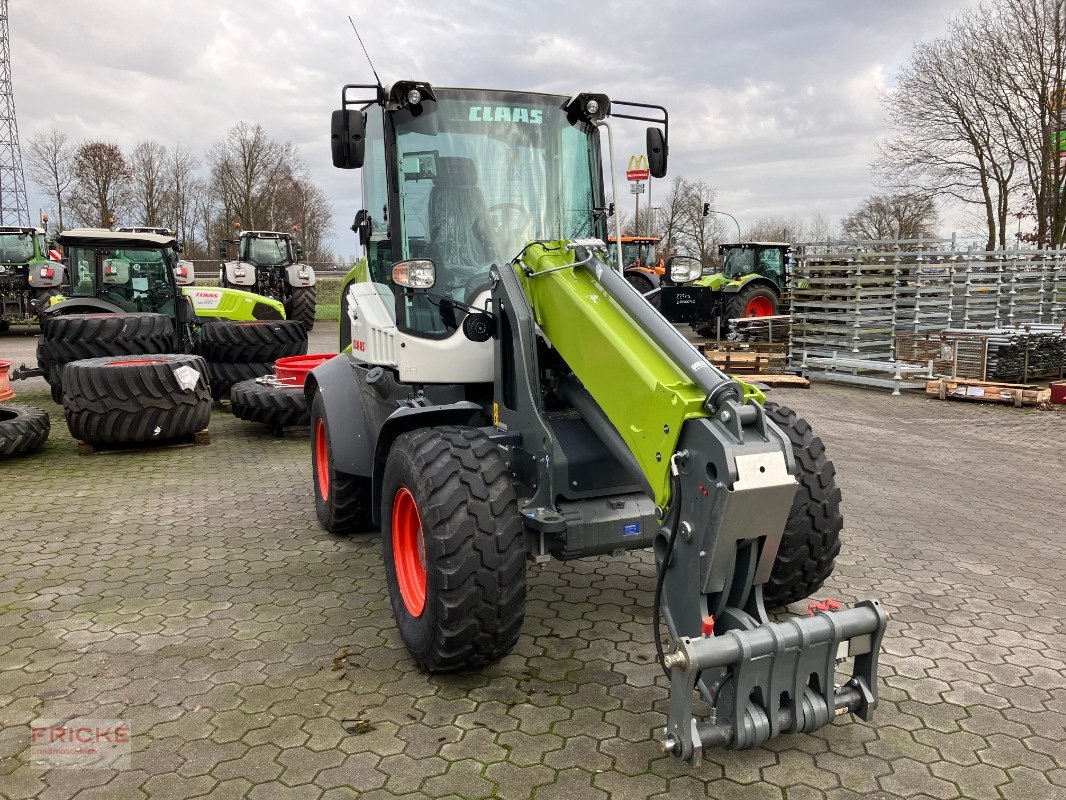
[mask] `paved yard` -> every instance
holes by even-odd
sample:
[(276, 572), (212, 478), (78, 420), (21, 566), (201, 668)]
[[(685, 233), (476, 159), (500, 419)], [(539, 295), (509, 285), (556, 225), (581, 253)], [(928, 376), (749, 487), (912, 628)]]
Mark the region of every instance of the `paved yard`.
[[(813, 735), (781, 737), (759, 751), (713, 752), (698, 770), (663, 757), (651, 735), (664, 719), (666, 686), (654, 662), (649, 615), (655, 570), (648, 554), (551, 565), (533, 571), (524, 634), (514, 654), (490, 670), (433, 678), (416, 673), (394, 632), (376, 536), (333, 537), (318, 529), (313, 512), (307, 440), (294, 435), (279, 441), (215, 408), (210, 446), (79, 457), (42, 383), (20, 385), (19, 401), (47, 407), (53, 414), (52, 437), (42, 454), (0, 466), (0, 796), (7, 798), (315, 798), (368, 797), (642, 798), (652, 796), (797, 800), (911, 796), (1039, 799), (1066, 796), (1066, 603), (1065, 414), (941, 402), (831, 386), (775, 394), (810, 418), (836, 463), (845, 500), (846, 546), (825, 595), (849, 601), (879, 596), (892, 616), (883, 661), (882, 704), (872, 725), (841, 721)], [(133, 729), (131, 770), (41, 770), (28, 760), (29, 724), (37, 718), (79, 716), (124, 719)], [(32, 356), (31, 337), (0, 337), (0, 355)]]

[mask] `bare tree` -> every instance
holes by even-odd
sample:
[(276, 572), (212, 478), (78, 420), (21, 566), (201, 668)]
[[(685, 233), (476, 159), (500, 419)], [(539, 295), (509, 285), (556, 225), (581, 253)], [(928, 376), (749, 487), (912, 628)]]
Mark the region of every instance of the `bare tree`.
[(75, 180), (74, 165), (77, 148), (70, 140), (66, 133), (54, 128), (45, 133), (35, 134), (29, 138), (26, 153), (26, 168), (30, 178), (55, 205), (58, 219), (58, 230), (63, 230), (65, 226), (64, 208), (70, 189)]
[(686, 189), (678, 223), (677, 249), (679, 253), (697, 258), (706, 266), (712, 264), (717, 258), (718, 245), (724, 239), (724, 226), (719, 215), (705, 213), (705, 209), (713, 209), (717, 198), (717, 190), (704, 181), (686, 182)]
[(129, 159), (129, 166), (132, 177), (132, 190), (133, 211), (136, 224), (156, 227), (174, 223), (172, 219), (166, 218), (166, 197), (168, 188), (167, 163), (167, 149), (158, 142), (149, 140), (138, 143), (131, 152)]
[[(178, 143), (165, 154), (163, 169), (165, 185), (163, 195), (164, 217), (173, 228), (178, 238), (184, 242), (186, 252), (190, 257), (201, 256), (201, 250), (195, 237), (196, 225), (196, 204), (198, 196), (207, 192), (206, 182), (198, 176), (197, 171), (200, 166), (200, 160)], [(206, 244), (202, 255), (206, 255)]]
[(850, 214), (841, 220), (841, 229), (845, 237), (870, 240), (888, 240), (933, 238), (937, 235), (938, 215), (934, 200), (926, 195), (912, 194), (876, 195), (867, 198)]
[(90, 226), (109, 227), (128, 213), (132, 205), (131, 172), (121, 150), (117, 144), (100, 141), (92, 141), (81, 144), (74, 159), (73, 172), (75, 181), (70, 201), (74, 217), (82, 224)]
[(303, 169), (292, 143), (282, 143), (269, 137), (261, 125), (242, 122), (229, 130), (223, 140), (214, 145), (208, 155), (211, 177), (211, 185), (224, 213), (247, 229), (279, 227), (279, 179), (287, 169), (295, 173)]
[(743, 237), (745, 241), (767, 241), (780, 242), (799, 241), (807, 238), (804, 222), (796, 217), (772, 216), (765, 216), (755, 220), (745, 229)]

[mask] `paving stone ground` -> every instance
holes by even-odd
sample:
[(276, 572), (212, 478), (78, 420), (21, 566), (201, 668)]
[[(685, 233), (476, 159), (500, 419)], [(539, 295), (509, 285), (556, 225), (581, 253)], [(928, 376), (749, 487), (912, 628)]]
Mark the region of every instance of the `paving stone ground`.
[[(808, 417), (837, 465), (846, 519), (844, 550), (824, 595), (852, 601), (878, 596), (892, 616), (882, 661), (882, 704), (871, 724), (843, 720), (814, 734), (780, 737), (759, 751), (713, 751), (699, 769), (667, 759), (651, 737), (664, 720), (666, 685), (654, 662), (650, 613), (655, 568), (647, 553), (534, 568), (523, 636), (513, 654), (492, 668), (461, 675), (428, 677), (415, 671), (392, 625), (377, 536), (328, 536), (314, 521), (306, 437), (274, 438), (215, 409), (210, 446), (79, 457), (42, 383), (20, 384), (18, 401), (44, 406), (53, 414), (52, 437), (43, 452), (0, 468), (0, 798), (507, 798), (700, 797), (786, 800), (912, 797), (1037, 799), (1066, 797), (1066, 605), (1065, 414), (890, 396), (885, 392), (820, 386), (775, 395)], [(125, 719), (132, 728), (131, 770), (41, 770), (28, 760), (29, 724), (37, 718), (79, 716)], [(32, 337), (0, 337), (0, 357), (32, 357)], [(332, 344), (333, 333), (319, 328), (316, 345)]]

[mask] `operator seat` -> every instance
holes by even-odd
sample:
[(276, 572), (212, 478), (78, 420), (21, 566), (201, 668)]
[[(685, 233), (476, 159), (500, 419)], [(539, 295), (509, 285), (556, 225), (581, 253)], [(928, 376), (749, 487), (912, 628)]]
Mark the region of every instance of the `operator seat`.
[(461, 157), (438, 157), (437, 172), (428, 200), (429, 242), (435, 256), (445, 265), (471, 268), (490, 264), (496, 260), (493, 243), (494, 227), (483, 195), (477, 184), (477, 173), (473, 159)]

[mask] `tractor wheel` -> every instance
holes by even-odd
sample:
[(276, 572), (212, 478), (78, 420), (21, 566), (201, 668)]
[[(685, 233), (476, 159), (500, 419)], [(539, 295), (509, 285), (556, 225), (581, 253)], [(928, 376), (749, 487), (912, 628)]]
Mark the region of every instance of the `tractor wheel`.
[(6, 320), (0, 320), (0, 334), (7, 333), (10, 328), (10, 322)]
[(402, 434), (393, 444), (385, 469), (382, 494), (382, 536), (386, 574), (392, 607), (402, 639), (421, 669), (431, 672), (454, 671), (494, 663), (508, 654), (520, 637), (526, 596), (525, 535), (510, 475), (497, 447), (481, 432), (473, 428), (439, 427)]
[(724, 316), (726, 320), (742, 318), (772, 316), (778, 314), (779, 300), (777, 294), (765, 285), (761, 284), (749, 284), (733, 294), (726, 295), (724, 306)]
[(309, 425), (310, 417), (302, 386), (259, 383), (256, 379), (235, 383), (230, 390), (231, 409), (234, 416), (247, 421), (261, 423), (273, 429)]
[(43, 341), (38, 339), (36, 354), (38, 366), (43, 372), (44, 379), (49, 386), (52, 399), (57, 404), (62, 404), (62, 384), (61, 384), (63, 364), (50, 361), (45, 354)]
[(110, 356), (153, 354), (167, 353), (172, 350), (173, 323), (168, 315), (154, 313), (93, 313), (62, 315), (48, 320), (42, 331), (42, 352), (47, 361), (61, 364), (78, 360)]
[(48, 437), (50, 429), (50, 421), (47, 413), (40, 409), (21, 405), (3, 404), (0, 408), (0, 456), (13, 456), (26, 454), (42, 446)]
[(207, 323), (202, 328), (195, 351), (209, 361), (235, 363), (272, 362), (280, 358), (305, 354), (307, 350), (307, 332), (300, 323), (290, 320), (264, 320), (243, 322), (220, 321)]
[(764, 599), (768, 608), (780, 607), (807, 597), (819, 589), (833, 571), (835, 559), (839, 552), (843, 519), (840, 509), (841, 493), (835, 482), (835, 467), (827, 457), (821, 439), (813, 436), (810, 425), (790, 408), (768, 401), (764, 406), (768, 417), (784, 432), (791, 442), (798, 467), (797, 479), (799, 483), (783, 536), (770, 577), (764, 587)]
[(228, 400), (233, 386), (238, 383), (274, 373), (274, 362), (231, 363), (207, 361), (207, 370), (209, 380), (211, 397), (216, 401)]
[[(63, 368), (63, 401), (67, 424), (73, 438), (90, 443), (116, 444), (167, 440), (196, 433), (207, 428), (211, 409), (205, 362), (196, 355), (156, 354), (155, 355), (106, 357), (71, 362)], [(184, 366), (198, 373), (187, 390), (178, 379), (189, 376), (176, 374)]]
[(312, 436), (312, 471), (315, 496), (316, 514), (323, 528), (330, 532), (339, 534), (372, 531), (375, 527), (371, 516), (372, 487), (370, 478), (340, 472), (335, 469), (324, 403), (317, 392), (311, 406)]
[(293, 288), (289, 300), (285, 305), (285, 311), (287, 319), (300, 321), (308, 332), (313, 329), (316, 315), (316, 308), (317, 286), (313, 286)]
[[(643, 295), (654, 290), (654, 286), (651, 280), (646, 276), (636, 271), (626, 271), (625, 276), (626, 280)], [(661, 307), (661, 298), (659, 293), (646, 298), (657, 310)]]

